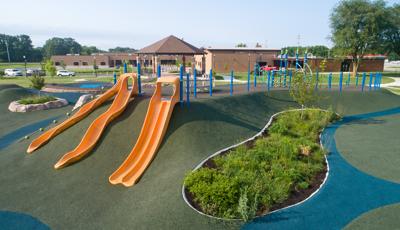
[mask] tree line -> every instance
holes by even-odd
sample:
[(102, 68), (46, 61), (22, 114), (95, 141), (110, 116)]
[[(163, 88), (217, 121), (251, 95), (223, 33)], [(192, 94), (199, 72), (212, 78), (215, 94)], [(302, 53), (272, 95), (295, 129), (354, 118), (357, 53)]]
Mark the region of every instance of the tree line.
[(119, 47), (111, 48), (106, 51), (100, 49), (95, 46), (87, 46), (79, 44), (75, 39), (71, 38), (63, 38), (55, 37), (48, 39), (42, 47), (34, 47), (31, 38), (27, 35), (21, 35), (11, 36), (13, 35), (0, 34), (0, 62), (21, 62), (25, 61), (32, 62), (38, 62), (43, 60), (48, 59), (53, 55), (79, 54), (84, 55), (90, 55), (94, 53), (119, 52), (134, 52), (135, 49), (128, 47)]

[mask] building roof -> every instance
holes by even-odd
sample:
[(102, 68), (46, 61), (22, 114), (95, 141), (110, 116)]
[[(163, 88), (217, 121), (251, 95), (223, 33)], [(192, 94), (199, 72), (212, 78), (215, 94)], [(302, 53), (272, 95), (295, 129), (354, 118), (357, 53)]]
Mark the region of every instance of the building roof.
[(173, 55), (192, 54), (190, 55), (199, 54), (203, 54), (204, 52), (196, 47), (172, 35), (161, 40), (143, 48), (138, 51), (137, 53), (142, 54), (156, 54)]

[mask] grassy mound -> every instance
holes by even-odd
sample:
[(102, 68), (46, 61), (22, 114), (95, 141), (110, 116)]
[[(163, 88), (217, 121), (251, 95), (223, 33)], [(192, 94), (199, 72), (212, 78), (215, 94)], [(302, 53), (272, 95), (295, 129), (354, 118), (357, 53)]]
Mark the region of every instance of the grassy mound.
[(247, 220), (254, 218), (258, 214), (268, 212), (272, 206), (286, 200), (292, 192), (308, 188), (313, 181), (316, 175), (324, 169), (324, 153), (319, 144), (318, 135), (326, 125), (336, 118), (335, 113), (316, 110), (308, 110), (303, 112), (299, 111), (292, 111), (281, 114), (269, 129), (268, 136), (259, 138), (250, 145), (242, 145), (227, 153), (214, 158), (200, 169), (188, 174), (184, 182), (187, 189), (204, 212), (214, 216), (226, 218), (240, 218)]
[(33, 95), (22, 98), (18, 102), (21, 104), (27, 105), (30, 104), (42, 104), (47, 102), (56, 100), (56, 98), (52, 96), (46, 95), (42, 96)]

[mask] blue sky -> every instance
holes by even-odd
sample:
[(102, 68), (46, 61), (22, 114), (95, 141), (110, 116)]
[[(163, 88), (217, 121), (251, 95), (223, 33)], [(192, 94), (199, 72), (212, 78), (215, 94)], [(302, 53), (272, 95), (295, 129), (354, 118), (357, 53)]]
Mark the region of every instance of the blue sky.
[[(127, 46), (135, 48), (140, 48), (171, 34), (175, 35), (197, 46), (212, 47), (231, 47), (240, 42), (247, 43), (251, 48), (257, 42), (268, 48), (279, 48), (289, 45), (296, 45), (300, 34), (300, 45), (315, 45), (319, 44), (332, 46), (328, 38), (330, 33), (329, 22), (329, 17), (331, 10), (339, 1), (335, 0), (304, 0), (300, 1), (252, 0), (169, 0), (165, 1), (149, 0), (136, 1), (120, 0), (109, 1), (101, 0), (36, 0), (19, 0), (1, 2), (2, 10), (0, 16), (0, 33), (13, 34), (26, 34), (30, 35), (35, 46), (41, 46), (49, 37), (70, 37), (74, 38), (83, 45), (93, 45), (105, 49), (117, 46)], [(390, 0), (389, 5), (397, 1)]]

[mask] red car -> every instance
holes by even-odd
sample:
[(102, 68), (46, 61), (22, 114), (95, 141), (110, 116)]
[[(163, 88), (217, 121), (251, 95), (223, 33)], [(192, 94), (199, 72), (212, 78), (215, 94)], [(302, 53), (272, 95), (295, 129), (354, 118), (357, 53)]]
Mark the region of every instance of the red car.
[(262, 71), (270, 71), (277, 70), (277, 67), (274, 67), (264, 66), (259, 69)]

